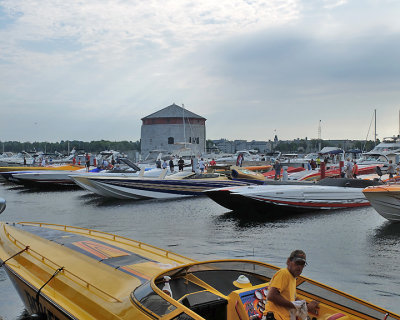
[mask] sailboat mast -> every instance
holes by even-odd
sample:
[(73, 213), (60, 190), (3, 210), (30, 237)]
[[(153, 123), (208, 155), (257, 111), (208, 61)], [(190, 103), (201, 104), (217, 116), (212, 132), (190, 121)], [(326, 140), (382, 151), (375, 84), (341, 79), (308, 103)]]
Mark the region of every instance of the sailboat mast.
[(182, 112), (183, 128), (184, 144), (185, 149), (186, 147), (186, 134), (185, 125), (184, 110), (185, 112), (184, 104), (182, 104)]
[(374, 140), (375, 146), (376, 147), (377, 134), (376, 133), (376, 109), (374, 109), (374, 113), (375, 125)]

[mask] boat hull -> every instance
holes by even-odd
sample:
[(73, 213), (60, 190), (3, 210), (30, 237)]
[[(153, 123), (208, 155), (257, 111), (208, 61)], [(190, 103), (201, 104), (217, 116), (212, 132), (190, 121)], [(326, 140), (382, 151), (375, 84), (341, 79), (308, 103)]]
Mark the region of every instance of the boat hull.
[(0, 223), (0, 262), (6, 261), (4, 265), (9, 276), (29, 313), (43, 313), (50, 319), (153, 319), (142, 310), (134, 305), (130, 298), (130, 294), (135, 288), (148, 281), (155, 275), (167, 269), (195, 261), (133, 240), (92, 230), (86, 229), (36, 223), (26, 223), (14, 225)]
[(370, 202), (373, 207), (380, 215), (386, 219), (391, 221), (400, 222), (400, 185), (390, 185), (388, 186), (383, 186), (366, 188), (363, 192), (366, 197)]
[(148, 178), (140, 179), (121, 179), (102, 177), (72, 176), (73, 180), (82, 187), (101, 196), (120, 199), (132, 199), (136, 200), (143, 199), (168, 199), (195, 196), (202, 196), (205, 190), (230, 186), (239, 186), (248, 185), (247, 182), (225, 179), (210, 179), (198, 180), (192, 179), (184, 180), (152, 179)]
[(35, 172), (13, 173), (12, 176), (12, 181), (16, 183), (21, 184), (27, 187), (50, 188), (55, 187), (60, 188), (64, 187), (69, 188), (78, 188), (74, 181), (68, 176), (75, 171), (53, 171), (49, 172), (45, 172)]
[(234, 211), (249, 211), (249, 209), (271, 216), (281, 216), (288, 213), (295, 213), (308, 212), (311, 210), (326, 210), (350, 208), (367, 206), (371, 205), (362, 193), (362, 188), (354, 188), (310, 185), (291, 185), (277, 185), (249, 186), (233, 188), (226, 188), (211, 190), (204, 192), (214, 201), (227, 208)]
[[(5, 263), (6, 271), (16, 288), (29, 313), (42, 314), (44, 319), (95, 319), (124, 320), (167, 319), (220, 320), (261, 319), (268, 294), (268, 285), (278, 267), (261, 262), (241, 259), (227, 259), (199, 262), (165, 250), (130, 239), (90, 229), (30, 222), (10, 224), (0, 222), (0, 260)], [(310, 317), (331, 320), (370, 320), (377, 319), (400, 320), (400, 316), (305, 277), (299, 276), (296, 281), (296, 296), (307, 301), (319, 300), (319, 315), (309, 314)], [(236, 279), (248, 278), (248, 286), (238, 286)]]
[(4, 265), (7, 274), (14, 286), (24, 305), (26, 309), (29, 314), (45, 315), (45, 319), (62, 320), (73, 320), (77, 319), (70, 314), (60, 306), (45, 295), (41, 294), (38, 297), (38, 289), (33, 287), (29, 282), (22, 278), (15, 272), (6, 265)]

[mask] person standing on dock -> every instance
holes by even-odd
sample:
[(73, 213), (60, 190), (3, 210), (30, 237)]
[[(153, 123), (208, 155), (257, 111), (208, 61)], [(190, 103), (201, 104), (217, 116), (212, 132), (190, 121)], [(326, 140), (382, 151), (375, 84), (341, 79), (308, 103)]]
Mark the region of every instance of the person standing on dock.
[(162, 169), (166, 169), (168, 166), (167, 162), (165, 161), (167, 160), (164, 160), (162, 165)]
[(90, 155), (87, 153), (86, 152), (85, 161), (86, 172), (89, 172), (90, 164)]
[(170, 171), (173, 172), (174, 172), (174, 165), (173, 158), (170, 158), (169, 163)]
[(180, 159), (178, 161), (178, 167), (179, 171), (183, 171), (184, 165), (184, 161), (181, 156)]
[(350, 158), (347, 158), (347, 160), (345, 164), (345, 168), (346, 178), (350, 178), (349, 179), (353, 178), (353, 165), (351, 161), (350, 162)]
[(353, 164), (353, 168), (352, 170), (353, 178), (357, 178), (358, 172), (358, 166), (356, 161), (354, 159)]
[(281, 165), (278, 159), (274, 162), (273, 168), (275, 171), (275, 176), (274, 180), (280, 180), (281, 176)]
[(203, 174), (205, 169), (205, 165), (204, 160), (205, 159), (201, 158), (198, 165), (199, 165), (200, 173)]

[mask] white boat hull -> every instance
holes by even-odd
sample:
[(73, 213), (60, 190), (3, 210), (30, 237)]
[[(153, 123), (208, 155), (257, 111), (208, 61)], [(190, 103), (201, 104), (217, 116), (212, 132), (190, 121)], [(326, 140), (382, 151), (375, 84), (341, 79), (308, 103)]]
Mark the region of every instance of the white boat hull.
[(374, 190), (378, 190), (378, 188), (368, 188), (364, 189), (364, 193), (366, 197), (377, 212), (383, 217), (388, 220), (393, 221), (400, 222), (400, 186), (396, 190), (389, 186), (390, 187), (379, 187), (379, 191), (372, 191)]

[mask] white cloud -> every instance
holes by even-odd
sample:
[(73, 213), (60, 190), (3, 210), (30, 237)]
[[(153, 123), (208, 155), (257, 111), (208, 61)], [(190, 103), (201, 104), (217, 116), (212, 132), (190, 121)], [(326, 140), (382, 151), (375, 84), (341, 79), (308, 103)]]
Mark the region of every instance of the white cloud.
[[(29, 140), (29, 132), (35, 131), (45, 139), (140, 138), (140, 118), (172, 103), (185, 103), (189, 109), (208, 118), (207, 127), (208, 137), (261, 139), (270, 126), (289, 137), (315, 136), (317, 121), (334, 110), (328, 118), (332, 119), (353, 108), (352, 123), (359, 121), (362, 107), (381, 106), (380, 115), (386, 115), (399, 98), (397, 57), (399, 53), (400, 24), (397, 15), (400, 4), (389, 0), (344, 1), (340, 0), (283, 0), (261, 1), (255, 0), (155, 1), (118, 1), (0, 0), (0, 108), (8, 111), (0, 117), (1, 139)], [(44, 129), (50, 125), (32, 126), (28, 124), (40, 113), (45, 117), (58, 116), (59, 125), (57, 135)], [(102, 136), (89, 137), (87, 133), (89, 126), (95, 127), (114, 128)], [(329, 134), (333, 138), (346, 135), (363, 138), (364, 133), (332, 130)], [(16, 119), (25, 124), (17, 130), (7, 126)], [(72, 121), (76, 123), (73, 131), (66, 130)]]

